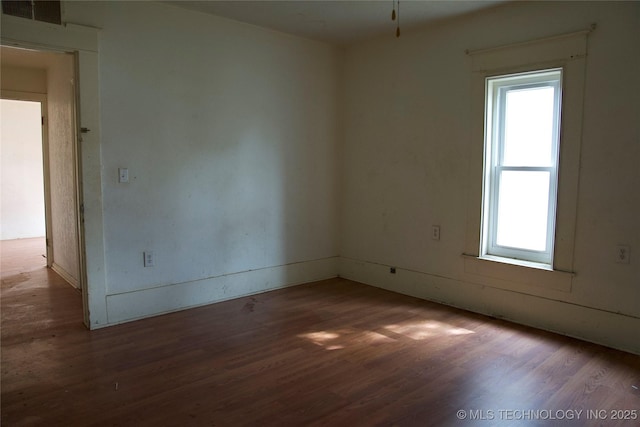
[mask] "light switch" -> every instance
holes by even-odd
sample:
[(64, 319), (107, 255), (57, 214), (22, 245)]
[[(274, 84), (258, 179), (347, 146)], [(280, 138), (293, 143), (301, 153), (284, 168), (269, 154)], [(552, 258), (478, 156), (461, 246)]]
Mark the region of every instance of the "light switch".
[(146, 251), (143, 253), (144, 257), (144, 267), (153, 267), (155, 266), (155, 262), (154, 253), (151, 251)]
[(121, 183), (125, 183), (129, 182), (129, 175), (128, 168), (119, 168), (118, 170), (119, 174), (119, 178), (118, 182)]
[(440, 226), (438, 225), (432, 225), (432, 239), (435, 240), (440, 240)]

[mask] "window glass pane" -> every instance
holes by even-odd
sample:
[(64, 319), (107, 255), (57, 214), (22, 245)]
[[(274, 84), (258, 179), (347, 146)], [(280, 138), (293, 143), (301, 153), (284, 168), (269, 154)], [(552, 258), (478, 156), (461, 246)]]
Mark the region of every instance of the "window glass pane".
[(529, 250), (542, 251), (546, 250), (550, 175), (549, 171), (501, 171), (498, 201), (496, 245)]
[(554, 87), (545, 86), (533, 88), (507, 90), (505, 98), (504, 127), (504, 148), (503, 166), (551, 166), (552, 162), (553, 137)]

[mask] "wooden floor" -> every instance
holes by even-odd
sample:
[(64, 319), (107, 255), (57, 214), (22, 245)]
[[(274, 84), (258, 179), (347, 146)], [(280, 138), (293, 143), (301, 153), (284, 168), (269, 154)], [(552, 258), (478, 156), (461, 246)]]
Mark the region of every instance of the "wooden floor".
[(38, 241), (15, 241), (2, 243), (2, 304), (1, 418), (3, 426), (375, 426), (536, 426), (559, 425), (592, 426), (640, 426), (640, 360), (638, 356), (396, 294), (337, 278), (89, 332), (82, 324), (81, 298), (78, 292), (45, 267)]

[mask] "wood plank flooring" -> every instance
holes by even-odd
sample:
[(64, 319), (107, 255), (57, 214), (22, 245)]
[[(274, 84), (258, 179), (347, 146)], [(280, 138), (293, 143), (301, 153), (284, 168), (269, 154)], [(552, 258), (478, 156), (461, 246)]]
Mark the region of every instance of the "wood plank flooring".
[(89, 332), (82, 324), (81, 295), (45, 266), (36, 242), (2, 242), (1, 420), (3, 426), (442, 426), (640, 426), (640, 376), (640, 356), (627, 353), (404, 296), (338, 278), (253, 296)]

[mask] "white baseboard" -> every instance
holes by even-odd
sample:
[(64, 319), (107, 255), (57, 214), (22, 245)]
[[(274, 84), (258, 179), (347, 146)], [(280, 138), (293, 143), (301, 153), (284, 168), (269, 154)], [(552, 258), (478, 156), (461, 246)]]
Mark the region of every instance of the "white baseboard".
[(51, 266), (51, 269), (57, 273), (59, 275), (72, 286), (77, 289), (79, 288), (79, 283), (77, 279), (72, 276), (72, 275), (59, 265), (54, 262), (53, 262)]
[(346, 258), (331, 257), (322, 259), (253, 270), (171, 285), (106, 296), (108, 321), (106, 326), (223, 301), (315, 281), (339, 276), (369, 285), (408, 295), (550, 331), (640, 355), (640, 343), (637, 339), (637, 332), (640, 328), (640, 319), (635, 317), (561, 301), (424, 273), (396, 268), (396, 274), (389, 274), (389, 266)]
[(390, 266), (346, 258), (339, 259), (338, 272), (341, 277), (388, 290), (503, 319), (618, 349), (640, 355), (640, 342), (637, 337), (640, 326), (640, 318), (547, 298), (462, 281), (419, 272), (396, 268), (396, 274), (390, 274), (389, 270)]
[(106, 295), (108, 324), (111, 325), (195, 307), (260, 293), (290, 286), (336, 277), (338, 258), (333, 257), (318, 260), (308, 261), (235, 273), (200, 280), (118, 294)]

